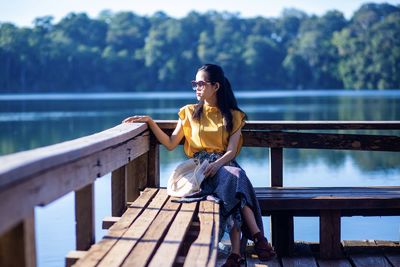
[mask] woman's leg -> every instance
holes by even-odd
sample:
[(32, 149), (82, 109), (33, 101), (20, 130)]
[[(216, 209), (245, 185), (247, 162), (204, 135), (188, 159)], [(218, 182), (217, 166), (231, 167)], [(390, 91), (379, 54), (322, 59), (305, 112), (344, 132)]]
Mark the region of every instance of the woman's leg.
[(268, 241), (261, 232), (258, 226), (257, 226), (254, 214), (250, 207), (246, 205), (242, 208), (242, 212), (245, 222), (247, 225), (254, 239), (255, 245), (255, 250), (258, 256), (261, 261), (265, 261), (270, 259), (276, 255), (276, 254), (273, 248), (268, 242)]
[(250, 207), (246, 205), (242, 208), (242, 214), (244, 218), (246, 224), (249, 229), (252, 236), (260, 231), (259, 227), (257, 225), (254, 214)]
[(231, 246), (231, 253), (235, 253), (236, 254), (241, 255), (240, 250), (240, 233), (239, 229), (235, 226), (233, 226), (229, 234), (230, 234)]

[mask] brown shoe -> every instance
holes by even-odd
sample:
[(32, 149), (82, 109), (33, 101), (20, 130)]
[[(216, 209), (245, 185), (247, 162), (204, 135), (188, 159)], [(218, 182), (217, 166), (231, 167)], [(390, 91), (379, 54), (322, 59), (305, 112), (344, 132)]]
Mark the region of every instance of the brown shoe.
[(233, 253), (231, 253), (228, 257), (226, 261), (222, 266), (223, 267), (240, 267), (241, 256), (237, 254)]
[(268, 241), (260, 231), (253, 236), (254, 238), (255, 245), (254, 248), (256, 253), (261, 261), (267, 261), (275, 257), (277, 255), (276, 254), (273, 248), (268, 242)]

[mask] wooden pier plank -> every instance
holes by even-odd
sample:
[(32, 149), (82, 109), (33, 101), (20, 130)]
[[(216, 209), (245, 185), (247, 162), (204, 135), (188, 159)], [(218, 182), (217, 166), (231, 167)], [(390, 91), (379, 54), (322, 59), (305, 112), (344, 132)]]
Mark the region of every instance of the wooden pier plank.
[(388, 260), (392, 265), (398, 267), (396, 266), (400, 266), (400, 254), (389, 253), (385, 254), (385, 255)]
[(382, 253), (381, 248), (376, 244), (374, 240), (354, 240), (356, 241), (350, 240), (344, 240), (343, 245), (344, 249), (348, 255), (349, 258), (355, 267), (368, 267), (373, 266), (388, 267), (392, 266)]
[(318, 259), (317, 261), (319, 266), (320, 267), (352, 267), (351, 263), (346, 259), (326, 260)]
[[(213, 230), (214, 244), (218, 244), (219, 234), (220, 209), (220, 205), (216, 203), (214, 203), (214, 215), (213, 213), (214, 219), (214, 225)], [(213, 267), (216, 265), (218, 252), (218, 247), (217, 245), (213, 247), (212, 248), (211, 253), (208, 264), (206, 265), (209, 267)]]
[(122, 218), (109, 229), (105, 237), (98, 243), (94, 245), (90, 248), (88, 253), (80, 260), (76, 264), (76, 266), (96, 266), (124, 234), (130, 226), (143, 211), (147, 206), (158, 190), (154, 188), (146, 188), (139, 197), (127, 210)]
[(150, 259), (154, 251), (160, 242), (164, 242), (162, 238), (168, 229), (168, 227), (174, 219), (179, 209), (180, 205), (181, 204), (173, 202), (172, 203), (170, 199), (163, 207), (149, 227), (144, 236), (140, 240), (140, 241), (133, 249), (125, 260), (122, 266), (126, 267), (133, 266), (145, 266)]
[(108, 229), (113, 225), (118, 222), (121, 218), (122, 217), (109, 216), (105, 216), (107, 217), (103, 218), (102, 225), (102, 229)]
[(66, 267), (70, 267), (74, 265), (78, 260), (84, 257), (87, 253), (87, 251), (75, 251), (77, 250), (73, 251), (68, 252), (68, 253), (65, 259), (65, 265)]
[(351, 260), (355, 267), (370, 267), (374, 266), (385, 267), (393, 267), (383, 255), (367, 255), (359, 254), (349, 255), (350, 260)]
[(247, 267), (281, 267), (281, 265), (278, 258), (275, 258), (268, 261), (261, 261), (256, 257), (248, 256), (246, 260), (247, 260)]
[(167, 266), (172, 266), (177, 256), (182, 243), (185, 236), (189, 228), (195, 210), (198, 203), (183, 203), (176, 217), (168, 231), (164, 239), (164, 241), (157, 250), (150, 263), (149, 262), (149, 267), (159, 267), (161, 262)]
[(286, 257), (282, 258), (282, 263), (283, 267), (317, 267), (317, 265), (316, 260), (312, 257), (291, 257), (289, 258)]
[(214, 202), (210, 201), (201, 201), (199, 205), (199, 210), (198, 214), (200, 223), (200, 231), (198, 236), (191, 246), (187, 255), (184, 266), (197, 266), (202, 267), (207, 265), (210, 252), (212, 248), (213, 238), (212, 234), (214, 217)]
[(129, 229), (127, 230), (119, 240), (111, 249), (98, 265), (100, 267), (107, 267), (120, 266), (132, 249), (139, 241), (142, 237), (167, 200), (168, 196), (165, 190), (160, 190), (145, 210), (144, 210), (142, 215), (130, 225)]

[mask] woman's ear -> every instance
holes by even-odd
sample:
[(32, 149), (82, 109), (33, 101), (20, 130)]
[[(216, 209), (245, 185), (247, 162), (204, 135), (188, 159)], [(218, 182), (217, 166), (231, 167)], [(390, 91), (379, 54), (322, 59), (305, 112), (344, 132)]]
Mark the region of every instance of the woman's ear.
[(215, 90), (217, 91), (220, 87), (220, 83), (218, 82), (215, 83), (216, 87)]

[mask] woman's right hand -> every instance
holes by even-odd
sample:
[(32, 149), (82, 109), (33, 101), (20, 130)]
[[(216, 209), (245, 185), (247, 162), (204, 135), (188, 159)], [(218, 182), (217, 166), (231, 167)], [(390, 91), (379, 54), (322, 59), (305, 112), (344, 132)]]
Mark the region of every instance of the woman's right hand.
[(123, 120), (122, 123), (135, 123), (140, 122), (147, 123), (151, 121), (153, 119), (149, 116), (131, 116), (133, 117), (129, 117)]

